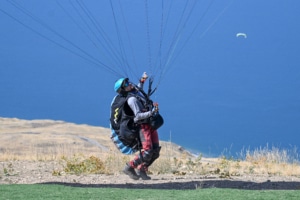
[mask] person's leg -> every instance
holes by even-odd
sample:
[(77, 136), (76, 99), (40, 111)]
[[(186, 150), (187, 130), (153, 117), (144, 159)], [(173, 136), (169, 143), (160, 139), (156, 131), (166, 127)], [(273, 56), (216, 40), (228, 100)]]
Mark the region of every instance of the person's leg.
[(153, 131), (149, 125), (147, 124), (142, 124), (141, 126), (140, 135), (140, 139), (142, 146), (143, 151), (136, 155), (135, 158), (128, 163), (129, 166), (134, 169), (134, 168), (137, 169), (138, 174), (143, 180), (147, 180), (151, 179), (148, 175), (147, 177), (146, 171), (148, 170), (147, 166), (146, 162), (147, 163), (151, 162), (153, 153), (152, 138), (152, 131)]
[(143, 165), (144, 162), (148, 162), (151, 160), (153, 152), (152, 144), (151, 131), (151, 127), (147, 124), (143, 124), (141, 125), (140, 136), (140, 140), (142, 145), (142, 149), (143, 151), (135, 156), (133, 160), (132, 159), (129, 163), (131, 167), (140, 169)]
[(145, 163), (145, 167), (148, 168), (160, 155), (161, 146), (159, 146), (159, 141), (158, 134), (157, 130), (152, 130), (151, 133), (152, 149), (152, 156), (150, 161)]

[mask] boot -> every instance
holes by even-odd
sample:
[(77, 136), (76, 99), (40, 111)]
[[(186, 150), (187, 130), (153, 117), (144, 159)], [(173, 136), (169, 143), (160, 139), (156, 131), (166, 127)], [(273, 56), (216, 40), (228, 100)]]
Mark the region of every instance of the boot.
[(127, 163), (123, 170), (123, 172), (127, 175), (132, 179), (134, 180), (138, 180), (139, 178), (139, 177), (136, 173), (134, 169), (135, 168), (133, 168), (128, 164)]
[(138, 170), (137, 169), (137, 174), (140, 178), (141, 177), (142, 180), (151, 180), (151, 177), (147, 175), (146, 171), (142, 168)]

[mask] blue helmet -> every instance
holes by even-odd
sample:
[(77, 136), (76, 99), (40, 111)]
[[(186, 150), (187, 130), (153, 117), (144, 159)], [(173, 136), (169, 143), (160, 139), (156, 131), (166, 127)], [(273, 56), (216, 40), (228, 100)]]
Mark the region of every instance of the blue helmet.
[(128, 78), (121, 78), (115, 82), (114, 89), (116, 92), (119, 92), (122, 87), (124, 86), (125, 82), (129, 80)]

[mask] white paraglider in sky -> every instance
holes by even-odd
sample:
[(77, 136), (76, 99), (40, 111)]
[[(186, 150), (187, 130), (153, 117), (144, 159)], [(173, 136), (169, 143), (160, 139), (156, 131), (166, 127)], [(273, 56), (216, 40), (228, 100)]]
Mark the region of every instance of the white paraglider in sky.
[(237, 32), (236, 37), (242, 37), (247, 38), (247, 37), (246, 33), (238, 33)]

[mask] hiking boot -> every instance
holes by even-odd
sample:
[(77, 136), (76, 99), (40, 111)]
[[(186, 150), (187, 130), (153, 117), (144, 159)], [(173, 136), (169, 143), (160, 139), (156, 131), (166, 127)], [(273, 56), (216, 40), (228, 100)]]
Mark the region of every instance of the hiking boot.
[(140, 178), (141, 177), (142, 180), (151, 180), (151, 177), (147, 175), (146, 171), (142, 169), (138, 169), (140, 170), (137, 170), (137, 174)]
[(136, 173), (134, 169), (135, 168), (133, 168), (127, 164), (126, 163), (125, 169), (124, 167), (123, 172), (127, 175), (132, 179), (134, 180), (138, 180), (139, 178), (139, 177)]

